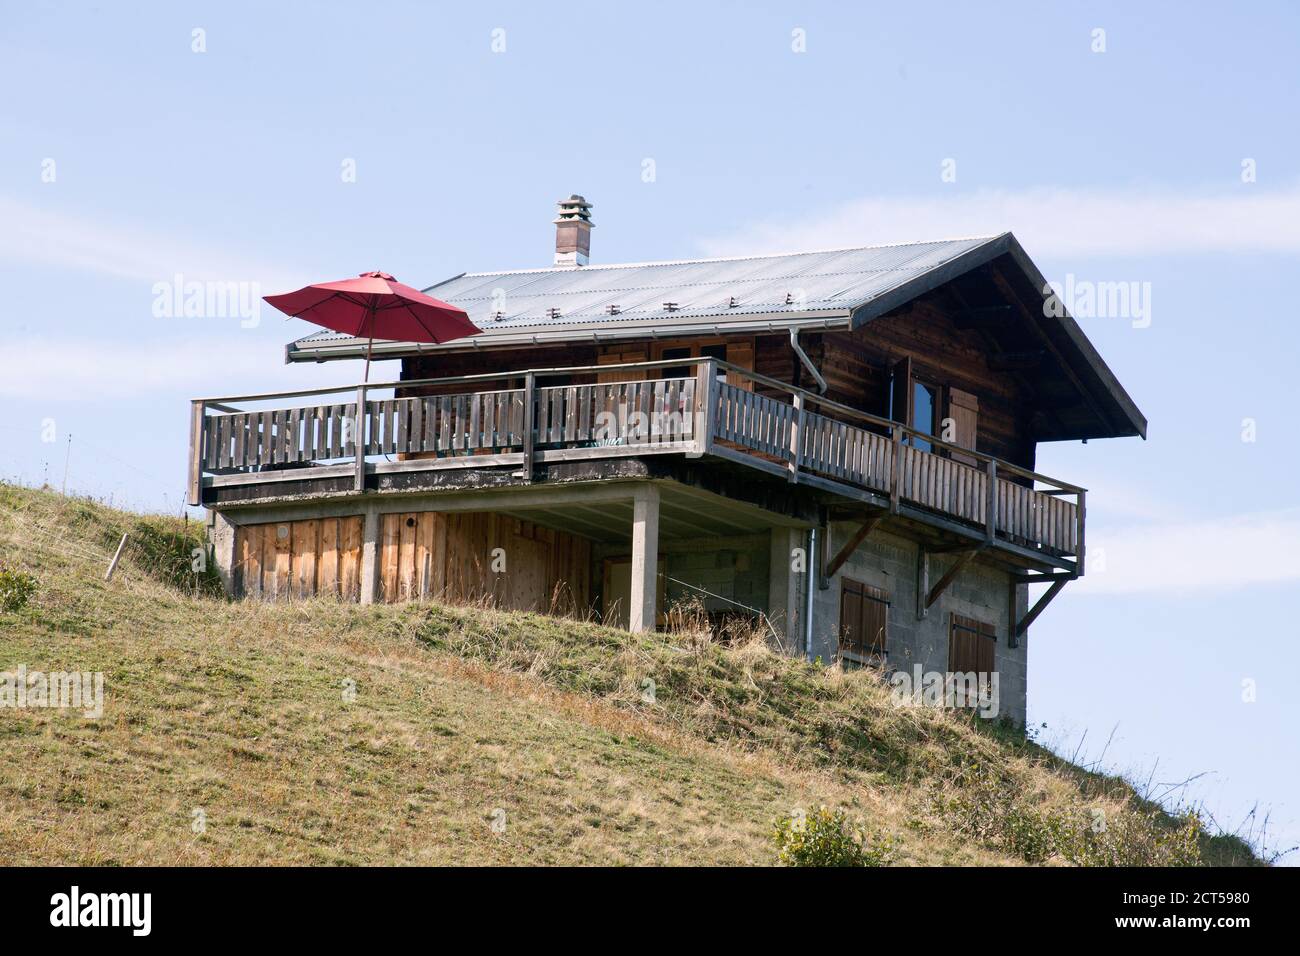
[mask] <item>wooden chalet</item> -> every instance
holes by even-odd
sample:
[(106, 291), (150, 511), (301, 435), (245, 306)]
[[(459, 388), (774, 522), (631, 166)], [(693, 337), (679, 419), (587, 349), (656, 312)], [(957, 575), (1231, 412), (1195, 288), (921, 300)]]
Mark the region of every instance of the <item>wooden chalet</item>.
[[(1146, 420), (1071, 317), (1052, 306), (1044, 278), (1012, 235), (739, 258), (591, 266), (590, 205), (577, 195), (561, 202), (552, 268), (461, 274), (425, 290), (465, 309), (484, 333), (440, 346), (377, 341), (374, 357), (402, 359), (399, 382), (195, 400), (189, 499), (210, 509), (216, 560), (233, 595), (285, 599), (325, 595), (353, 601), (488, 600), (505, 607), (601, 617), (634, 630), (655, 628), (673, 606), (695, 600), (715, 619), (753, 618), (792, 652), (814, 659), (940, 670), (997, 670), (1004, 714), (1024, 720), (1027, 628), (1062, 586), (1085, 572), (1085, 489), (1035, 471), (1039, 442), (1145, 435)], [(366, 341), (324, 331), (288, 345), (289, 363), (360, 359)], [(1027, 586), (1051, 585), (1030, 608)]]

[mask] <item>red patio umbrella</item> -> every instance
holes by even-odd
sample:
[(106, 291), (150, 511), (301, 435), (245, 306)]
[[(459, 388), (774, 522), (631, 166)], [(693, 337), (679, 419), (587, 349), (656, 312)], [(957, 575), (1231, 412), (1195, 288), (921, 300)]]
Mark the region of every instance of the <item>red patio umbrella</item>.
[(389, 274), (375, 271), (361, 274), (357, 278), (310, 285), (294, 292), (263, 297), (266, 302), (290, 316), (303, 319), (332, 330), (368, 339), (364, 382), (367, 381), (374, 338), (412, 342), (439, 343), (478, 334), (481, 330), (470, 321), (465, 311), (398, 282)]

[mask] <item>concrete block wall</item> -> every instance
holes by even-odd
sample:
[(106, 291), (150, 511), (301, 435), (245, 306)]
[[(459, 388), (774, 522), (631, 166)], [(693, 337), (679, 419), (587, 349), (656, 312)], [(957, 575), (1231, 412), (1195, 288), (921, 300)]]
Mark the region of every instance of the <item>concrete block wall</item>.
[[(708, 591), (710, 595), (703, 594), (668, 579), (665, 586), (665, 609), (694, 597), (699, 598), (707, 611), (739, 610), (730, 601), (765, 611), (769, 601), (769, 539), (761, 534), (722, 538), (680, 539), (659, 539), (659, 567), (668, 577)], [(603, 558), (625, 556), (629, 549), (624, 545), (599, 545), (593, 548), (593, 584), (601, 582)]]
[[(970, 562), (921, 619), (917, 614), (919, 544), (877, 530), (853, 553), (831, 581), (829, 589), (814, 591), (812, 654), (828, 664), (835, 661), (838, 643), (841, 578), (847, 577), (884, 590), (890, 594), (887, 639), (887, 662), (890, 669), (911, 670), (918, 662), (925, 671), (947, 672), (950, 617), (954, 613), (993, 624), (998, 635), (994, 661), (999, 677), (999, 713), (1023, 724), (1026, 714), (1026, 693), (1028, 634), (1019, 637), (1016, 648), (1009, 646), (1010, 617), (1008, 572), (977, 561)], [(832, 522), (826, 554), (834, 555), (859, 527), (855, 522)], [(931, 555), (929, 581), (932, 588), (955, 559), (950, 555)], [(1022, 617), (1027, 607), (1027, 587), (1017, 587), (1017, 614)]]

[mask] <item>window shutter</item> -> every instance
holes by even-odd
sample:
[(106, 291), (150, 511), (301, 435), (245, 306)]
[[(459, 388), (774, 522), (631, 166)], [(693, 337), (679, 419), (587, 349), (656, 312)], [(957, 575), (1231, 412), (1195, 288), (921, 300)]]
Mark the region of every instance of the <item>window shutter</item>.
[[(611, 349), (598, 356), (597, 365), (609, 365), (647, 361), (647, 355), (645, 349), (626, 350), (622, 351)], [(597, 383), (602, 384), (642, 380), (645, 371), (632, 369), (597, 373)]]
[[(978, 418), (978, 400), (975, 395), (956, 388), (949, 387), (948, 392), (948, 411), (947, 416), (953, 420), (954, 432), (953, 443), (965, 448), (976, 450)], [(972, 457), (952, 452), (951, 459), (974, 466), (977, 460)]]
[(886, 652), (889, 596), (886, 591), (846, 578), (841, 578), (839, 647), (842, 655), (846, 651), (858, 659), (865, 659), (873, 655), (882, 655)]
[[(754, 371), (754, 362), (755, 348), (753, 339), (739, 341), (730, 341), (726, 343), (726, 362), (735, 365), (750, 371)], [(729, 372), (727, 376), (727, 382), (732, 385), (752, 391), (754, 383), (752, 379)]]
[(995, 666), (996, 631), (993, 625), (955, 614), (951, 614), (948, 667), (950, 672), (965, 672), (992, 673)]
[(863, 642), (870, 653), (883, 655), (886, 651), (888, 594), (883, 590), (865, 585), (862, 603), (862, 624)]
[(890, 416), (893, 421), (900, 422), (906, 425), (910, 425), (912, 418), (912, 365), (910, 355), (896, 362), (892, 368), (892, 396)]
[(859, 654), (862, 643), (862, 589), (858, 582), (842, 578), (840, 610), (840, 646)]

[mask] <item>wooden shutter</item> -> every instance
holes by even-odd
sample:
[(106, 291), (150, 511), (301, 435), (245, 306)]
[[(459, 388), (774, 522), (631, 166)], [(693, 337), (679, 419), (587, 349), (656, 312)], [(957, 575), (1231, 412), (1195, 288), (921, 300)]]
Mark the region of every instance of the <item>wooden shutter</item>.
[(888, 597), (885, 592), (865, 585), (862, 604), (862, 633), (869, 653), (883, 655), (886, 650)]
[(846, 578), (841, 578), (839, 648), (842, 656), (847, 652), (855, 660), (864, 661), (873, 655), (884, 655), (886, 648), (888, 593), (880, 589)]
[(995, 665), (996, 632), (993, 625), (953, 613), (951, 618), (948, 668), (950, 672), (963, 672), (992, 673)]
[[(754, 371), (755, 344), (753, 338), (739, 341), (727, 341), (726, 346), (726, 362), (735, 365), (750, 371)], [(752, 391), (754, 383), (752, 379), (729, 372), (727, 376), (727, 382), (732, 385)]]
[(912, 407), (913, 395), (911, 386), (912, 380), (912, 363), (910, 356), (897, 361), (892, 368), (892, 392), (891, 415), (892, 420), (908, 425), (912, 424)]
[[(948, 387), (948, 409), (947, 416), (953, 420), (954, 432), (953, 443), (965, 448), (976, 450), (978, 414), (978, 400), (975, 395), (956, 388)], [(972, 457), (953, 452), (949, 454), (953, 460), (973, 466), (977, 464), (976, 459)]]
[[(615, 348), (606, 349), (598, 356), (597, 365), (610, 365), (634, 362), (645, 362), (647, 358), (646, 349), (642, 348), (620, 350)], [(637, 370), (633, 369), (597, 373), (597, 383), (601, 384), (643, 380), (646, 376), (644, 370)]]
[(859, 654), (863, 643), (862, 638), (862, 587), (860, 583), (846, 578), (841, 580), (840, 621), (839, 637), (841, 650), (849, 650)]

